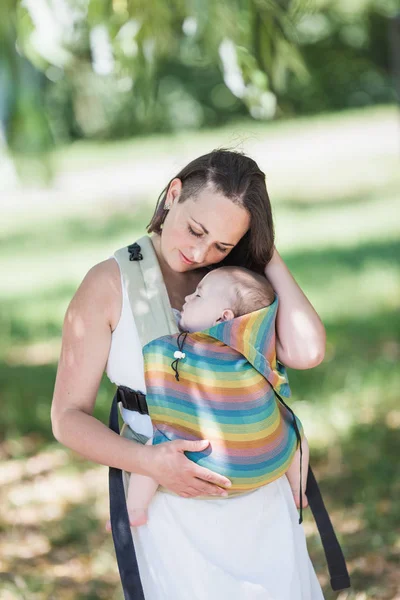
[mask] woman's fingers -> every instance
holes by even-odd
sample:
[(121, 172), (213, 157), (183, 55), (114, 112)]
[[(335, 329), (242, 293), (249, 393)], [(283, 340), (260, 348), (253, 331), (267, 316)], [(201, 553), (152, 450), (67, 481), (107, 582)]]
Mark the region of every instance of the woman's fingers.
[(184, 451), (199, 452), (210, 446), (208, 440), (189, 441), (185, 440), (176, 440), (150, 447), (155, 458), (151, 475), (159, 484), (183, 497), (192, 497), (205, 495), (214, 496), (226, 496), (225, 488), (230, 488), (231, 482), (227, 478), (206, 468), (200, 466), (184, 455)]
[(194, 498), (200, 496), (209, 496), (226, 497), (228, 494), (228, 492), (216, 486), (210, 485), (205, 485), (203, 481), (198, 480), (198, 484), (192, 485), (187, 486), (181, 496)]
[(226, 497), (228, 494), (228, 492), (220, 487), (215, 485), (205, 483), (204, 480), (198, 480), (198, 485), (196, 485), (195, 489), (198, 495), (207, 495), (221, 496)]
[(184, 490), (185, 491), (179, 494), (185, 497), (208, 496), (220, 496), (225, 497), (229, 494), (226, 490), (217, 485), (214, 485), (210, 483), (206, 483), (204, 480), (192, 477), (187, 483)]
[(206, 440), (198, 440), (194, 441), (184, 440), (176, 440), (172, 443), (176, 445), (179, 450), (184, 451), (198, 452), (203, 450), (208, 447), (210, 441)]
[[(214, 486), (219, 486), (224, 488), (232, 486), (230, 480), (223, 476), (208, 469), (199, 466), (192, 462), (193, 468), (192, 474), (200, 480), (202, 480), (203, 488), (201, 489), (207, 489), (207, 494), (211, 494), (213, 495), (217, 494), (221, 495), (221, 490), (220, 490)], [(210, 445), (208, 440), (189, 441), (185, 440), (180, 440), (180, 445), (179, 449), (183, 451), (193, 451), (191, 452), (201, 451), (205, 449)], [(211, 484), (204, 487), (204, 482)]]
[(223, 488), (227, 488), (231, 487), (231, 483), (229, 479), (217, 473), (205, 468), (198, 465), (194, 464), (193, 475), (199, 479), (214, 485), (213, 487), (218, 486)]
[(219, 496), (220, 494), (216, 492), (212, 491), (211, 492), (208, 488), (206, 489), (202, 489), (199, 487), (196, 487), (190, 486), (186, 489), (187, 497), (195, 498), (201, 496)]
[[(185, 480), (189, 486), (193, 487), (196, 491), (196, 495), (210, 495), (225, 496), (227, 495), (222, 488), (231, 487), (231, 482), (225, 477), (208, 469), (199, 466), (192, 461), (186, 458), (184, 471), (185, 475)], [(175, 449), (182, 453), (186, 451), (199, 452), (205, 449), (209, 446), (209, 440), (203, 440), (191, 441), (185, 440), (176, 440), (171, 444), (174, 444)], [(192, 478), (196, 478), (198, 482), (194, 483)]]
[[(231, 483), (229, 479), (203, 467), (196, 466), (194, 474), (197, 478), (218, 486), (225, 487), (230, 487)], [(179, 440), (177, 443), (179, 449), (183, 451), (190, 451), (194, 452), (203, 450), (209, 446), (209, 441), (207, 440), (190, 441), (186, 440)]]

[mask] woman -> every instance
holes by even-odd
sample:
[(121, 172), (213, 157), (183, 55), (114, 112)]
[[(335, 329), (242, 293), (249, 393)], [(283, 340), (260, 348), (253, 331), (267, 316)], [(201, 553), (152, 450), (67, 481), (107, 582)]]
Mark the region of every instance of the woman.
[[(249, 494), (229, 499), (222, 498), (227, 480), (187, 459), (183, 451), (198, 451), (205, 447), (202, 442), (176, 441), (148, 447), (116, 435), (92, 416), (97, 392), (105, 367), (111, 381), (145, 392), (141, 349), (117, 262), (112, 258), (93, 267), (87, 274), (68, 308), (64, 323), (62, 348), (55, 386), (52, 410), (53, 432), (59, 441), (95, 462), (152, 477), (175, 494), (157, 492), (150, 506), (148, 525), (132, 530), (142, 583), (146, 600), (218, 600), (222, 597), (231, 600), (320, 600), (323, 596), (307, 552), (304, 536), (286, 476)], [(320, 363), (324, 355), (325, 335), (320, 319), (294, 280), (274, 247), (272, 216), (264, 175), (253, 160), (237, 152), (218, 150), (193, 161), (172, 179), (161, 195), (148, 229), (159, 261), (172, 308), (180, 311), (186, 295), (192, 293), (207, 269), (226, 264), (241, 265), (266, 274), (281, 300), (277, 320), (277, 357), (288, 367), (299, 369), (310, 368)], [(148, 415), (138, 415), (136, 432), (149, 435), (151, 425)], [(217, 497), (206, 499), (196, 498), (204, 495)]]

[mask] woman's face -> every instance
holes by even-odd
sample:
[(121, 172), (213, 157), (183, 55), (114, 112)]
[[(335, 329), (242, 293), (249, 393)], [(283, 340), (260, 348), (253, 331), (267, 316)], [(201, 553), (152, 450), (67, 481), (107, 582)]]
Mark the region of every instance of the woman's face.
[(250, 223), (250, 216), (247, 210), (235, 204), (210, 186), (203, 188), (197, 195), (195, 199), (189, 198), (182, 203), (178, 202), (182, 187), (180, 179), (174, 179), (171, 183), (165, 203), (171, 206), (164, 221), (161, 239), (161, 251), (164, 259), (174, 271), (183, 272), (218, 263), (225, 258), (248, 230)]

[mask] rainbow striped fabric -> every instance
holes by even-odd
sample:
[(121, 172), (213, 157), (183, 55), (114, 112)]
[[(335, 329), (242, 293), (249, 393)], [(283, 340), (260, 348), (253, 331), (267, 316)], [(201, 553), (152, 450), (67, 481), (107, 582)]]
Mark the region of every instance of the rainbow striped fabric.
[[(297, 447), (297, 442), (292, 413), (275, 397), (274, 388), (281, 397), (289, 397), (290, 390), (285, 369), (276, 359), (275, 344), (275, 324), (278, 302), (278, 298), (268, 307), (217, 325), (204, 331), (187, 335), (182, 349), (186, 357), (178, 361), (179, 381), (171, 366), (177, 346), (178, 334), (164, 336), (148, 343), (143, 349), (148, 408), (154, 431), (153, 444), (180, 439), (194, 440), (207, 439), (211, 442), (205, 451), (185, 454), (193, 461), (229, 478), (233, 484), (228, 493), (232, 496), (253, 490), (270, 482), (284, 474), (289, 466)], [(303, 436), (301, 423), (297, 420), (299, 430)]]

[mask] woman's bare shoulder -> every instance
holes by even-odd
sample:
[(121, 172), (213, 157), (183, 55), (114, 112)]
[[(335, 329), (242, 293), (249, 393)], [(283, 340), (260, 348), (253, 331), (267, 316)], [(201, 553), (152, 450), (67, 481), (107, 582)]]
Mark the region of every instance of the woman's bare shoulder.
[(90, 277), (96, 281), (102, 280), (103, 284), (105, 279), (112, 283), (116, 283), (119, 285), (119, 289), (121, 289), (120, 278), (120, 270), (117, 261), (113, 258), (109, 258), (93, 266), (87, 273), (86, 277)]
[(72, 303), (77, 310), (88, 310), (103, 314), (102, 315), (109, 323), (112, 331), (114, 330), (120, 318), (122, 303), (122, 293), (120, 271), (116, 259), (110, 258), (95, 265), (88, 271), (73, 298)]
[[(92, 412), (101, 378), (108, 360), (112, 332), (120, 316), (122, 301), (119, 267), (115, 260), (111, 259), (95, 265), (87, 272), (69, 305), (64, 320), (61, 351), (54, 392), (52, 410), (53, 423), (58, 423), (66, 409), (73, 407), (91, 414)], [(55, 429), (60, 432), (58, 424)]]

